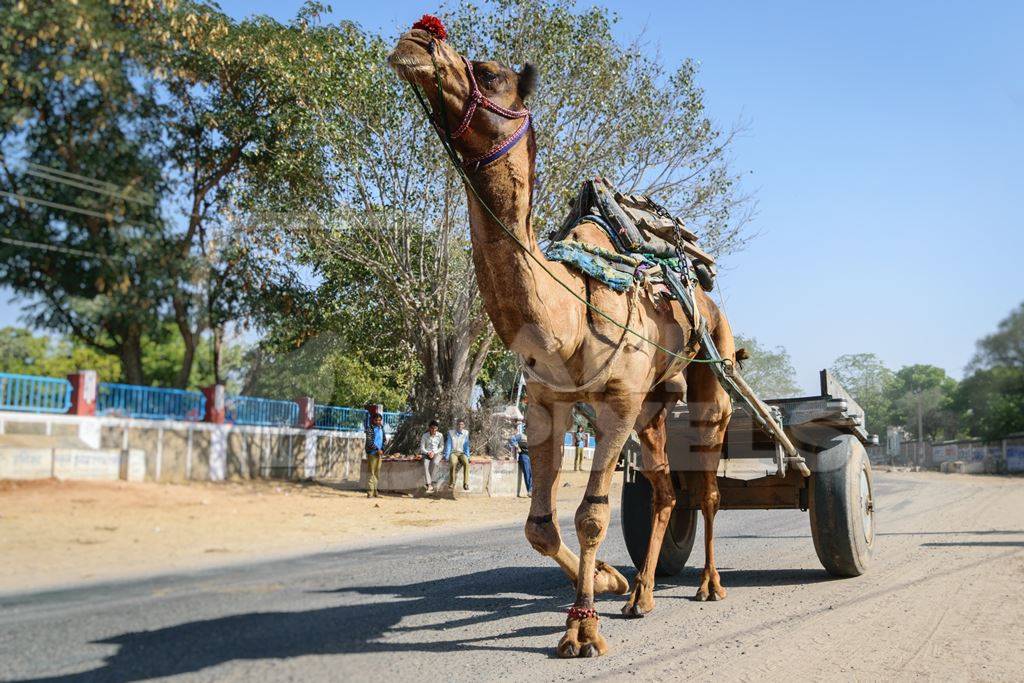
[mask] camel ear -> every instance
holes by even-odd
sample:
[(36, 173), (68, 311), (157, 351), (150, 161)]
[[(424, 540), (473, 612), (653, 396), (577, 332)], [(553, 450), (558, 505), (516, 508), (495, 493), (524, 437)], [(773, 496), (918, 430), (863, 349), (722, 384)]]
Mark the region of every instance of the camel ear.
[(526, 62), (518, 73), (518, 93), (521, 99), (525, 101), (532, 96), (536, 88), (537, 76), (537, 70), (531, 63)]

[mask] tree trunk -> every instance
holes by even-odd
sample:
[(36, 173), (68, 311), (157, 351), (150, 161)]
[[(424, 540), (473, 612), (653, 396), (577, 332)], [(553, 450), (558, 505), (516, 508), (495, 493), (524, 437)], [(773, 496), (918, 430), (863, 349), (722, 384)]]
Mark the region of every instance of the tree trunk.
[(211, 331), (213, 340), (212, 344), (213, 350), (213, 355), (212, 360), (214, 384), (217, 385), (221, 384), (221, 374), (220, 370), (221, 364), (221, 359), (222, 343), (223, 335), (220, 327), (214, 326)]
[(175, 319), (184, 347), (184, 356), (174, 385), (178, 388), (184, 389), (188, 387), (196, 352), (198, 331), (194, 333), (189, 322), (186, 304), (177, 295), (173, 299)]
[(142, 355), (141, 334), (133, 331), (126, 335), (119, 350), (123, 379), (127, 384), (142, 385), (146, 384), (142, 363)]
[(402, 423), (393, 442), (392, 450), (398, 452), (412, 452), (431, 420), (437, 420), (443, 433), (453, 427), (456, 420), (463, 419), (470, 423), (472, 394), (493, 338), (490, 333), (483, 339), (474, 353), (470, 355), (468, 347), (476, 340), (463, 331), (455, 331), (438, 340), (425, 339), (416, 349), (425, 370), (415, 384), (412, 402), (412, 416)]

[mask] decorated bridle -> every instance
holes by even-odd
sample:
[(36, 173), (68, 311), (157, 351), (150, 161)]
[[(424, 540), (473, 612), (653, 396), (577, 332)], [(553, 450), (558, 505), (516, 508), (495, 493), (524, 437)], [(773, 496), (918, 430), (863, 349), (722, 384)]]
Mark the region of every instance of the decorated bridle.
[[(436, 43), (446, 40), (447, 32), (441, 20), (432, 15), (425, 15), (411, 27), (424, 30), (434, 37), (428, 48), (434, 68), (435, 79), (439, 100), (440, 116), (435, 116), (417, 87), (415, 92), (429, 119), (445, 140), (447, 151), (457, 163), (467, 170), (477, 171), (499, 159), (511, 150), (526, 134), (532, 124), (532, 112), (527, 108), (520, 110), (511, 110), (492, 101), (481, 92), (474, 75), (471, 63), (463, 55), (462, 59), (465, 66), (470, 86), (470, 90), (459, 125), (452, 132), (449, 128), (443, 88), (435, 53)], [(470, 128), (472, 120), (478, 108), (483, 108), (510, 120), (522, 119), (522, 122), (513, 133), (484, 152), (468, 159), (460, 159), (452, 146), (452, 142), (462, 137)]]

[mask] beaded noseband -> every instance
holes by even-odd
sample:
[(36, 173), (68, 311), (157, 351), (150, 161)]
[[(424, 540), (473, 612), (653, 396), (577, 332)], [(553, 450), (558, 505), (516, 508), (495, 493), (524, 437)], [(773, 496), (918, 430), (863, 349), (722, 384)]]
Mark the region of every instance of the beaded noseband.
[(470, 159), (463, 161), (463, 165), (477, 170), (491, 163), (501, 157), (513, 148), (531, 127), (532, 113), (527, 107), (521, 110), (512, 110), (497, 104), (482, 94), (476, 81), (471, 64), (464, 55), (462, 59), (465, 65), (471, 89), (463, 116), (459, 125), (451, 135), (452, 140), (458, 139), (468, 131), (473, 117), (479, 106), (508, 119), (524, 119), (519, 127), (508, 137), (497, 143), (485, 152)]

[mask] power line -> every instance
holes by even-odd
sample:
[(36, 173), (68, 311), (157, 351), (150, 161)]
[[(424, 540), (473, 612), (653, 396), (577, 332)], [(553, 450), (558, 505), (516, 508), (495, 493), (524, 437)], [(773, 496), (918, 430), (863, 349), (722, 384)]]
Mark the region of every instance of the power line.
[[(120, 186), (110, 182), (78, 174), (26, 160), (27, 172), (28, 174), (48, 181), (67, 185), (121, 199), (151, 206), (156, 204), (155, 199), (152, 193)], [(0, 154), (0, 161), (6, 162), (7, 158)]]
[(104, 187), (90, 185), (88, 182), (76, 179), (64, 178), (52, 171), (38, 169), (35, 164), (30, 163), (27, 173), (41, 179), (82, 189), (111, 197), (144, 205), (151, 206), (155, 203), (151, 198), (143, 198), (130, 196), (124, 191), (111, 190)]
[(109, 212), (101, 212), (33, 197), (25, 195), (0, 190), (0, 196), (11, 198), (16, 200), (24, 209), (24, 203), (27, 202), (93, 217), (104, 219), (112, 222), (115, 216)]
[(16, 246), (32, 248), (48, 251), (65, 253), (76, 256), (93, 257), (109, 261), (115, 261), (112, 257), (89, 251), (45, 243), (32, 242), (18, 239), (0, 236), (0, 242)]

